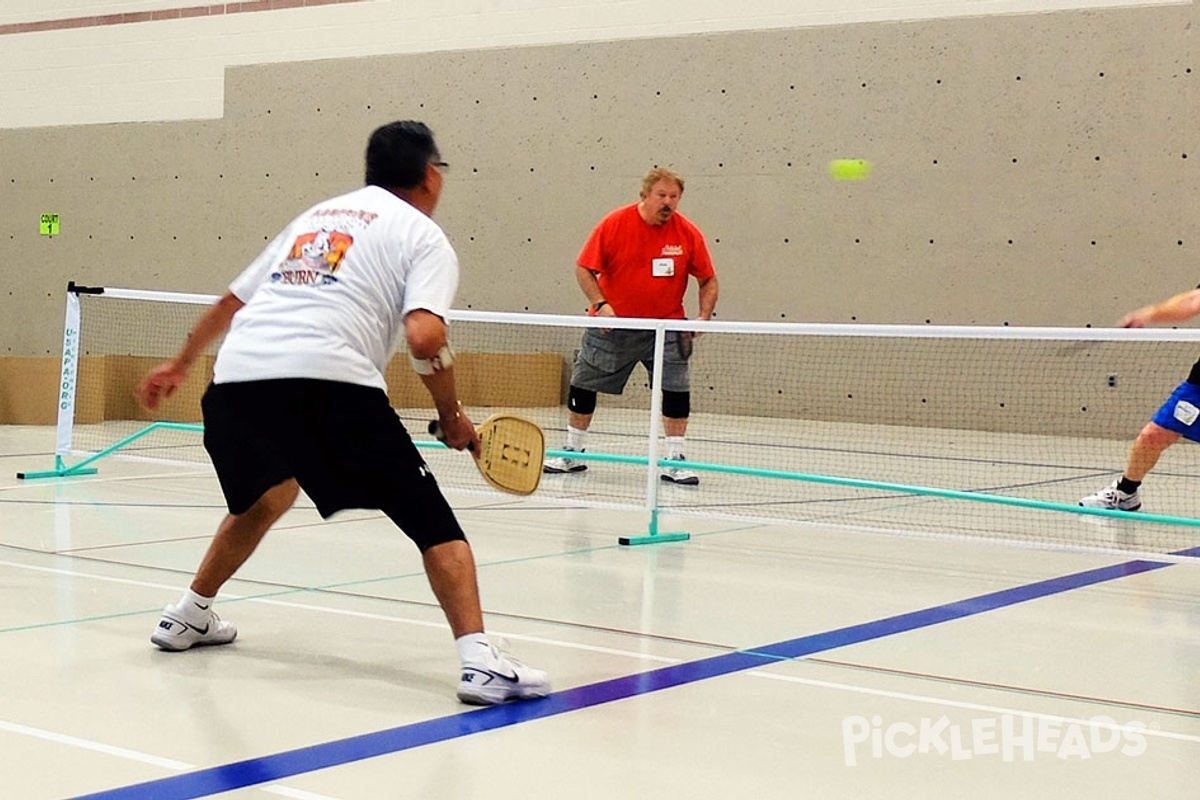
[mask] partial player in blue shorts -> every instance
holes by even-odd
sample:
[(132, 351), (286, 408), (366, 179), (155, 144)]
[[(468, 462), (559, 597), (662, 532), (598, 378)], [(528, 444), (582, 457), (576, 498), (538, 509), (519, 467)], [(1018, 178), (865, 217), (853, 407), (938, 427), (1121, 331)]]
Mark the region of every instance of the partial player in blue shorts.
[[(1190, 373), (1141, 431), (1131, 447), (1124, 473), (1109, 486), (1080, 500), (1079, 504), (1085, 507), (1129, 511), (1141, 509), (1140, 485), (1165, 450), (1183, 438), (1200, 442), (1200, 361), (1196, 361)], [(1118, 323), (1119, 327), (1138, 328), (1153, 324), (1181, 322), (1200, 314), (1200, 287), (1173, 296), (1161, 302), (1140, 308), (1125, 315)]]

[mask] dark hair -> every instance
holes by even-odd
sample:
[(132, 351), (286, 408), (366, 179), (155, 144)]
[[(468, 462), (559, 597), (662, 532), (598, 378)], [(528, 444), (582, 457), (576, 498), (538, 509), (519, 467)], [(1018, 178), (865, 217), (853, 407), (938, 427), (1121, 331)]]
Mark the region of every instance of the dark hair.
[(418, 186), (424, 179), (428, 164), (441, 158), (430, 129), (423, 122), (408, 120), (390, 122), (371, 133), (366, 152), (365, 163), (365, 184), (389, 188), (409, 189)]

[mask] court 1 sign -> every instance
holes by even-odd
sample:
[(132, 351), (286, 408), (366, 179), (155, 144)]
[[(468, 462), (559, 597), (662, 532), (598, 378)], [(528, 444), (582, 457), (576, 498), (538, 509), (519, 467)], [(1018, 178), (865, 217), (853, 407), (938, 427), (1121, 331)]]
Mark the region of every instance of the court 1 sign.
[(59, 234), (60, 230), (60, 217), (58, 214), (44, 213), (40, 215), (40, 235), (45, 236), (55, 236)]

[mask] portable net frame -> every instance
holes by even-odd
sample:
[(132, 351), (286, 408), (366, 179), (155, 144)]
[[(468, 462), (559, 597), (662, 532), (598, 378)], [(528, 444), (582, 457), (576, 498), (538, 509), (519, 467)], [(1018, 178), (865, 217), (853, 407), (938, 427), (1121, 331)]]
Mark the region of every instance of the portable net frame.
[[(1200, 356), (1200, 330), (800, 324), (604, 318), (606, 327), (651, 331), (655, 338), (654, 371), (636, 369), (623, 395), (601, 395), (585, 453), (571, 455), (589, 465), (587, 472), (545, 476), (535, 497), (542, 502), (643, 510), (650, 516), (645, 534), (620, 538), (624, 544), (671, 541), (688, 535), (660, 530), (660, 515), (819, 523), (823, 526), (1016, 541), (1044, 545), (1190, 554), (1200, 541), (1198, 450), (1181, 444), (1168, 450), (1145, 484), (1144, 510), (1136, 513), (1080, 508), (1077, 500), (1120, 475), (1131, 440)], [(136, 405), (131, 389), (149, 368), (171, 356), (213, 296), (71, 286), (68, 290), (55, 468), (21, 475), (28, 479), (82, 474), (108, 456), (205, 463), (199, 399), (211, 377), (212, 351), (195, 368), (188, 382), (153, 416)], [(593, 317), (455, 311), (449, 315), (460, 397), (476, 422), (497, 411), (522, 414), (547, 430), (548, 456), (560, 455), (568, 418), (564, 399), (583, 329), (598, 325)], [(673, 331), (699, 332), (690, 360), (692, 410), (686, 442), (688, 465), (702, 477), (698, 487), (675, 486), (658, 480), (666, 452), (661, 435), (661, 357)], [(425, 433), (433, 405), (402, 354), (387, 369), (390, 400), (444, 488), (488, 492), (465, 455), (449, 452)]]

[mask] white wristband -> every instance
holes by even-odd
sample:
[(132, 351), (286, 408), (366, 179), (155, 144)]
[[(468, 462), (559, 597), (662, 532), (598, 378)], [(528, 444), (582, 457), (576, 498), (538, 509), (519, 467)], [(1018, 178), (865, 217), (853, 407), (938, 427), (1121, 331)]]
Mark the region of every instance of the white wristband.
[(428, 359), (417, 359), (410, 354), (410, 362), (415, 372), (420, 375), (429, 375), (447, 370), (454, 362), (454, 355), (448, 343), (441, 347), (436, 355)]

